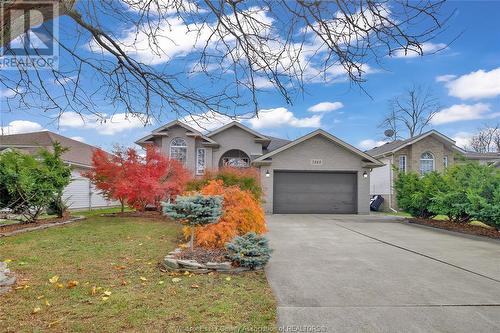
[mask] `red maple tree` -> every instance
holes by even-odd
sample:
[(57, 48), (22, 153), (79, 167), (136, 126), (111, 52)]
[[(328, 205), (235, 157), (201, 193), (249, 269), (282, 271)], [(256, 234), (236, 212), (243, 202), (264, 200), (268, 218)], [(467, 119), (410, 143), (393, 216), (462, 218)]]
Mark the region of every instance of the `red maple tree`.
[(143, 212), (147, 206), (160, 207), (161, 202), (181, 193), (190, 178), (190, 174), (179, 161), (170, 159), (161, 153), (153, 146), (147, 146), (145, 156), (140, 156), (135, 149), (130, 148), (126, 150), (120, 147), (116, 147), (112, 155), (100, 150), (95, 150), (92, 157), (92, 163), (93, 169), (83, 174), (109, 199), (119, 201), (122, 206), (122, 212), (125, 204)]

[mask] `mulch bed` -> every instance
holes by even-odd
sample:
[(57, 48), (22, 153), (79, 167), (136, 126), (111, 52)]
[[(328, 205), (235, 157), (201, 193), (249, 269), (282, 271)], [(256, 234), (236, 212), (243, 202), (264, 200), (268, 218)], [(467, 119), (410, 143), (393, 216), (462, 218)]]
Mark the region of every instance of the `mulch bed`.
[(14, 231), (20, 230), (28, 228), (37, 227), (45, 224), (60, 223), (65, 222), (74, 217), (70, 216), (64, 216), (66, 217), (58, 218), (53, 218), (41, 219), (35, 222), (29, 223), (18, 223), (14, 224), (0, 225), (0, 234), (4, 233), (8, 233)]
[(175, 259), (193, 260), (204, 264), (208, 262), (215, 262), (219, 263), (223, 262), (227, 262), (229, 260), (225, 257), (226, 253), (226, 249), (215, 249), (197, 248), (192, 249), (186, 249), (179, 253), (175, 255)]
[(467, 224), (457, 223), (449, 221), (443, 220), (421, 219), (416, 218), (409, 219), (407, 220), (411, 223), (417, 224), (448, 230), (467, 234), (487, 237), (496, 239), (500, 239), (500, 232), (492, 228), (484, 228), (484, 227)]

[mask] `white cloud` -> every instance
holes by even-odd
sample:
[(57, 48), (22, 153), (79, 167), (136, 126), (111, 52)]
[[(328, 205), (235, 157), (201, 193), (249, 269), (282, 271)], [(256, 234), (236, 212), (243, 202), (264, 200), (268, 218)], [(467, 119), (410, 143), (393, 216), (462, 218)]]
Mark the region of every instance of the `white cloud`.
[(74, 136), (70, 137), (71, 139), (82, 142), (85, 142), (85, 139), (83, 137), (79, 136)]
[(457, 132), (452, 138), (456, 143), (457, 146), (462, 148), (466, 148), (470, 146), (470, 144), (473, 134), (472, 134), (468, 132)]
[(357, 146), (361, 149), (364, 150), (372, 149), (372, 148), (381, 146), (388, 142), (384, 141), (376, 141), (372, 139), (367, 139), (360, 141)]
[(489, 71), (479, 70), (462, 76), (447, 83), (446, 85), (449, 91), (449, 95), (465, 100), (468, 99), (492, 98), (500, 95), (500, 67)]
[(23, 120), (17, 120), (10, 122), (7, 126), (3, 127), (2, 128), (2, 132), (4, 135), (15, 134), (34, 132), (43, 130), (43, 128), (39, 123)]
[(81, 115), (75, 112), (64, 112), (59, 119), (59, 127), (94, 129), (99, 133), (105, 135), (113, 135), (131, 129), (143, 127), (145, 124), (144, 120), (138, 116), (135, 116), (124, 113), (119, 113), (109, 116), (105, 114), (99, 115)]
[(257, 117), (254, 117), (248, 120), (252, 127), (256, 129), (269, 128), (274, 128), (286, 126), (300, 128), (315, 128), (321, 126), (321, 115), (315, 115), (311, 117), (297, 118), (294, 114), (283, 107), (268, 109), (264, 109), (260, 110)]
[(437, 125), (454, 122), (460, 121), (480, 119), (489, 118), (494, 118), (500, 115), (500, 113), (488, 113), (492, 107), (488, 104), (482, 103), (477, 103), (472, 105), (464, 104), (457, 104), (452, 106), (448, 108), (443, 109), (435, 114), (431, 121), (432, 125)]
[[(410, 46), (407, 50), (401, 49), (395, 51), (390, 57), (397, 58), (413, 58), (421, 56), (420, 51), (416, 46)], [(438, 43), (426, 42), (421, 45), (421, 49), (422, 55), (426, 55), (436, 53), (443, 50), (447, 48), (447, 45), (443, 43)]]
[(10, 89), (0, 89), (0, 97), (10, 98), (15, 96), (16, 94), (16, 92)]
[(254, 84), (257, 89), (270, 89), (274, 87), (273, 82), (271, 82), (268, 78), (264, 77), (258, 77), (254, 79)]
[(178, 120), (202, 132), (210, 131), (216, 129), (236, 120), (238, 121), (237, 117), (232, 118), (226, 115), (224, 115), (211, 111), (209, 111), (202, 114), (190, 115), (184, 117)]
[(328, 112), (340, 109), (344, 106), (343, 103), (339, 102), (323, 102), (316, 104), (308, 108), (308, 111), (313, 112)]
[(458, 76), (450, 74), (445, 74), (447, 75), (442, 75), (438, 76), (435, 78), (436, 82), (448, 82), (455, 79)]

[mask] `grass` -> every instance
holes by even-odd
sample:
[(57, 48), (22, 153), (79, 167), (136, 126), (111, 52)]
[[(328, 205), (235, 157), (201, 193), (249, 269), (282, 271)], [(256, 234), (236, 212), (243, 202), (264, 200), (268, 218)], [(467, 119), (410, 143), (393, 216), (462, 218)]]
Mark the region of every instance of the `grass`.
[[(211, 327), (238, 329), (245, 327), (275, 329), (275, 302), (263, 272), (255, 272), (233, 276), (215, 274), (211, 275), (185, 275), (175, 276), (160, 272), (156, 264), (176, 246), (181, 228), (175, 223), (149, 219), (134, 218), (100, 217), (94, 211), (87, 220), (73, 224), (0, 239), (0, 259), (9, 261), (9, 268), (16, 273), (18, 278), (17, 289), (0, 297), (0, 326), (3, 332), (73, 331), (78, 332), (100, 331), (113, 332), (160, 331), (164, 332), (185, 331), (193, 328), (204, 329)], [(79, 281), (75, 288), (68, 288), (68, 281)], [(59, 279), (55, 284), (48, 280), (57, 275)], [(180, 282), (172, 282), (173, 277), (180, 278)]]

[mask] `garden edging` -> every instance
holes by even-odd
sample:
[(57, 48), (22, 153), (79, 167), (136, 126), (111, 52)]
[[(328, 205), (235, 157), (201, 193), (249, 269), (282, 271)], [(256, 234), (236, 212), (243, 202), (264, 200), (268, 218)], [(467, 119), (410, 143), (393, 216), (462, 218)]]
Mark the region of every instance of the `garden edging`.
[(203, 274), (213, 272), (236, 274), (248, 271), (255, 270), (261, 270), (261, 267), (253, 269), (245, 267), (234, 267), (230, 261), (222, 262), (214, 262), (200, 263), (195, 260), (177, 259), (176, 255), (181, 252), (181, 248), (176, 248), (175, 250), (170, 252), (162, 261), (161, 265), (166, 271), (173, 272), (184, 272), (186, 271), (194, 273)]
[(66, 221), (62, 222), (51, 223), (45, 224), (39, 226), (22, 229), (4, 233), (0, 233), (0, 237), (6, 237), (11, 236), (22, 233), (31, 231), (40, 230), (52, 227), (64, 225), (76, 222), (85, 219), (85, 216), (76, 216)]

